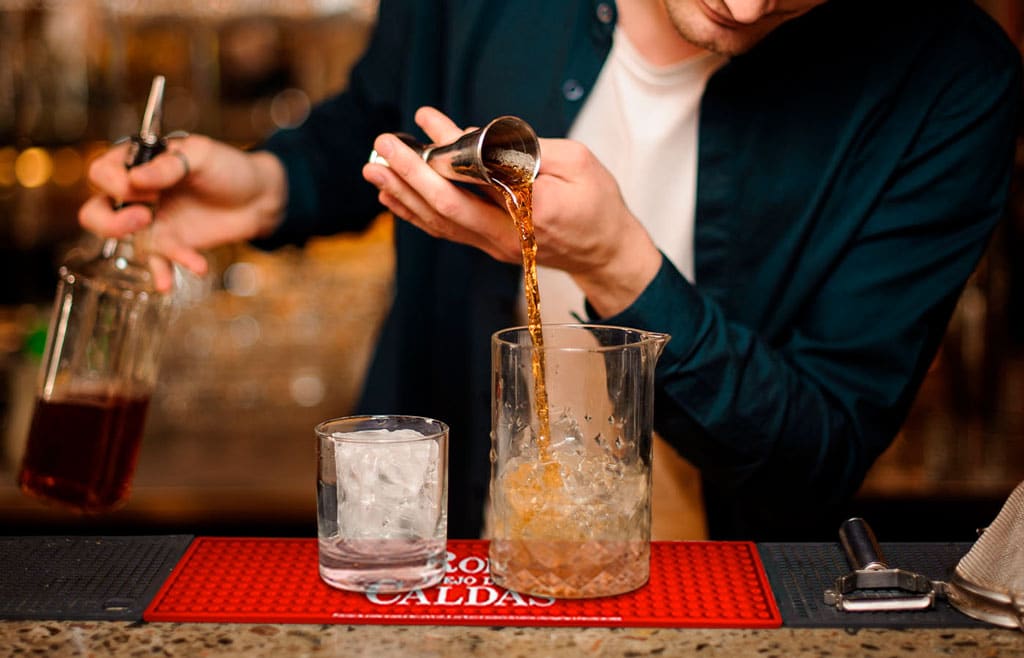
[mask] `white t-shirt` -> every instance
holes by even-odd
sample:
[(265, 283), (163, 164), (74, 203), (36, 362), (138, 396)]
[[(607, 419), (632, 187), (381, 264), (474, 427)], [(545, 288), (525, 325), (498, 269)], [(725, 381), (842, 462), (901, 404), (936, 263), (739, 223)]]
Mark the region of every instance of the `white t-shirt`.
[[(591, 93), (567, 136), (586, 145), (617, 180), (623, 197), (630, 210), (645, 226), (656, 244), (688, 280), (694, 281), (693, 237), (695, 201), (698, 122), (700, 100), (709, 77), (725, 61), (722, 57), (708, 53), (669, 66), (653, 66), (646, 62), (621, 31), (616, 29), (612, 49)], [(585, 317), (582, 292), (566, 273), (549, 268), (538, 267), (542, 319), (544, 323), (573, 322)]]

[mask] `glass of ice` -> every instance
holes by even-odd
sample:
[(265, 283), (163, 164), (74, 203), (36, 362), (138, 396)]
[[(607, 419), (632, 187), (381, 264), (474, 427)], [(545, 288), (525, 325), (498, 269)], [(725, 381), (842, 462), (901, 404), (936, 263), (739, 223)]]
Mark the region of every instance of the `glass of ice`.
[(398, 415), (368, 415), (337, 418), (321, 422), (315, 429), (318, 445), (318, 489), (317, 493), (319, 566), (320, 577), (328, 584), (339, 589), (364, 592), (398, 592), (429, 587), (440, 582), (445, 573), (447, 526), (447, 450), (449, 429), (445, 423), (430, 418)]

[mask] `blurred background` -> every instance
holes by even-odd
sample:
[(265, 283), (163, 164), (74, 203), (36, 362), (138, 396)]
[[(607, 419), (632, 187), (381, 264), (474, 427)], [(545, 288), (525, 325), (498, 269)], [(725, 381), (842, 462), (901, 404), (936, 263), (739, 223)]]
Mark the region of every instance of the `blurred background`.
[[(205, 133), (245, 148), (275, 129), (300, 123), (314, 102), (343, 87), (375, 17), (375, 0), (0, 0), (0, 534), (184, 533), (312, 536), (315, 532), (315, 451), (311, 429), (318, 421), (351, 411), (389, 298), (392, 271), (391, 220), (383, 215), (364, 235), (320, 240), (267, 255), (240, 244), (211, 253), (212, 272), (196, 289), (196, 300), (172, 326), (149, 416), (131, 500), (121, 511), (84, 518), (22, 496), (15, 481), (33, 407), (35, 381), (60, 264), (69, 250), (87, 240), (76, 223), (77, 208), (89, 193), (84, 174), (90, 160), (117, 138), (136, 132), (153, 75), (167, 76), (163, 127)], [(991, 521), (1014, 486), (1024, 478), (1024, 150), (1020, 148), (1011, 210), (962, 296), (948, 333), (902, 433), (872, 471), (858, 496), (857, 506), (882, 540), (971, 539), (975, 530)], [(1018, 44), (1024, 45), (1024, 8), (1018, 0), (980, 0)]]

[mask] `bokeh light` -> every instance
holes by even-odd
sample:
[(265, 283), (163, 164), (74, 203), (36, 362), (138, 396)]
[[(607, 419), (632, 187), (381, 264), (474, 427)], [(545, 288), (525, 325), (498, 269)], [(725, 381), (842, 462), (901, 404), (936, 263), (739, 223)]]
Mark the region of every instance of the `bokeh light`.
[(53, 172), (53, 160), (45, 149), (38, 147), (32, 147), (22, 151), (15, 161), (15, 176), (19, 184), (27, 188), (37, 188), (45, 184), (50, 178)]
[(70, 147), (63, 147), (56, 150), (52, 155), (53, 165), (52, 179), (57, 186), (69, 187), (79, 182), (82, 178), (84, 167), (84, 162), (78, 151)]
[(17, 158), (17, 150), (13, 147), (0, 147), (0, 186), (7, 187), (12, 186), (16, 183), (15, 170), (15, 162)]

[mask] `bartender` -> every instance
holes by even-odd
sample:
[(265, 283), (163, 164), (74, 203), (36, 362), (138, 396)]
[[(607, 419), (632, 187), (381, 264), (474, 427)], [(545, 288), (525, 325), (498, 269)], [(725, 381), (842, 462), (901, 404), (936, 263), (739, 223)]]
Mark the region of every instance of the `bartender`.
[[(831, 537), (868, 469), (897, 433), (942, 336), (962, 287), (978, 262), (1006, 206), (1021, 88), (1019, 53), (996, 23), (969, 0), (655, 0), (500, 3), (472, 0), (459, 4), (381, 0), (375, 30), (344, 91), (318, 105), (301, 127), (276, 132), (254, 150), (242, 151), (202, 135), (187, 136), (149, 164), (125, 171), (123, 147), (114, 147), (90, 166), (96, 193), (80, 209), (83, 226), (106, 237), (150, 227), (162, 261), (154, 265), (160, 286), (170, 287), (169, 260), (205, 273), (204, 249), (245, 239), (268, 249), (322, 235), (363, 230), (383, 207), (397, 215), (395, 294), (368, 373), (358, 412), (421, 414), (443, 419), (451, 426), (449, 536), (476, 537), (480, 531), (489, 473), (489, 337), (494, 330), (519, 323), (520, 252), (503, 209), (439, 176), (390, 133), (403, 130), (440, 144), (499, 115), (519, 115), (541, 135), (541, 166), (533, 190), (544, 321), (578, 318), (672, 334), (656, 371), (655, 430), (672, 452), (698, 468), (710, 538), (791, 539)], [(159, 208), (133, 205), (114, 211), (108, 199), (144, 198), (159, 190)], [(392, 166), (365, 163), (373, 148)]]

